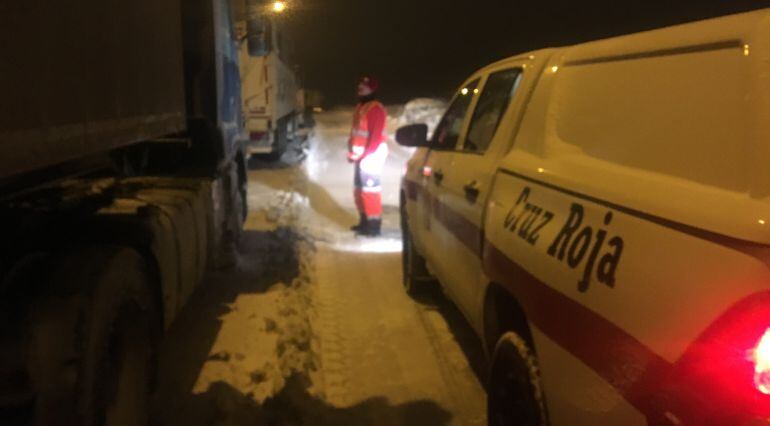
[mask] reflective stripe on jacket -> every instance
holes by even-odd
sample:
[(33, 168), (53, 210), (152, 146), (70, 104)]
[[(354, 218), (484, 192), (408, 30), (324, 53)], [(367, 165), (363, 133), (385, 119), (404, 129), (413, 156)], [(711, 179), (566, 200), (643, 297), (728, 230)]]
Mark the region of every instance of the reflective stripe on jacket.
[(376, 108), (380, 108), (384, 114), (385, 107), (378, 101), (371, 101), (361, 104), (359, 104), (354, 114), (353, 124), (348, 146), (349, 158), (356, 161), (361, 159), (366, 152), (374, 152), (386, 139), (385, 130), (384, 125), (380, 134), (372, 135), (368, 116), (370, 112)]

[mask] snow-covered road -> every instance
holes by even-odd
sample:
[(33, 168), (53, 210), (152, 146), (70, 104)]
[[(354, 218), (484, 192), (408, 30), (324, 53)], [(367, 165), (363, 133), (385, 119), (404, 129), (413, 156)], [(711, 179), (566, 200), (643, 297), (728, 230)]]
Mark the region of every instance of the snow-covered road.
[(352, 168), (345, 160), (346, 141), (352, 110), (344, 109), (321, 114), (304, 162), (282, 166), (257, 165), (250, 173), (249, 210), (240, 263), (237, 270), (212, 274), (177, 321), (166, 340), (161, 359), (161, 381), (155, 420), (162, 425), (445, 425), (485, 425), (485, 395), (480, 383), (485, 368), (480, 344), (457, 310), (433, 290), (415, 302), (402, 291), (400, 271), (400, 232), (398, 228), (398, 181), (409, 152), (393, 144), (384, 176), (384, 236), (377, 239), (356, 238), (347, 228), (358, 220), (352, 200)]

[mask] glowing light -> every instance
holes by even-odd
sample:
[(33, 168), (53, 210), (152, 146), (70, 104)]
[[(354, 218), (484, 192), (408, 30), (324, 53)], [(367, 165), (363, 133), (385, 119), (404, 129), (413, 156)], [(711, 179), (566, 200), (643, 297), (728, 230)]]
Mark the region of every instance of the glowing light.
[(530, 55), (529, 54), (528, 59), (532, 60), (536, 58), (535, 57), (534, 55)]
[(467, 88), (463, 88), (461, 91), (461, 94), (465, 96), (466, 95), (470, 92), (469, 91)]
[(282, 1), (276, 1), (272, 4), (271, 8), (273, 12), (277, 13), (281, 13), (285, 11), (287, 7), (286, 3)]
[(757, 390), (766, 395), (770, 395), (770, 328), (765, 331), (765, 332), (754, 351), (753, 355), (755, 367), (754, 383)]
[(556, 73), (558, 71), (559, 67), (555, 65), (551, 67), (551, 71), (552, 73)]
[(761, 225), (765, 225), (766, 221), (762, 219), (761, 219), (757, 221), (759, 222), (758, 223)]
[(743, 47), (743, 52), (744, 56), (749, 56), (750, 54), (750, 46), (749, 44), (745, 44)]
[(432, 174), (432, 168), (429, 166), (424, 166), (422, 170), (422, 175), (425, 177), (430, 177)]
[(359, 239), (351, 241), (344, 241), (329, 245), (336, 251), (352, 253), (397, 253), (402, 251), (402, 243), (400, 238), (381, 237), (376, 239)]
[(473, 92), (474, 94), (478, 94), (479, 93), (479, 89), (474, 89)]
[(545, 171), (545, 169), (541, 168), (539, 168), (537, 169), (538, 173), (544, 173)]

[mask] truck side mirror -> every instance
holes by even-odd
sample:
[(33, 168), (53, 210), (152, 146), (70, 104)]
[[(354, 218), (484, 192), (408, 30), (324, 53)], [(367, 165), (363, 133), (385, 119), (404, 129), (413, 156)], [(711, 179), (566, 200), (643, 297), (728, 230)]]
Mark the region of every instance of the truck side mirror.
[(246, 35), (248, 52), (249, 56), (256, 57), (266, 56), (270, 53), (272, 42), (270, 21), (262, 12), (262, 4), (254, 0), (249, 0), (247, 4), (248, 10), (248, 16), (246, 24)]
[(405, 126), (397, 129), (395, 139), (400, 145), (410, 147), (428, 147), (430, 144), (427, 138), (428, 130), (428, 126), (422, 123)]

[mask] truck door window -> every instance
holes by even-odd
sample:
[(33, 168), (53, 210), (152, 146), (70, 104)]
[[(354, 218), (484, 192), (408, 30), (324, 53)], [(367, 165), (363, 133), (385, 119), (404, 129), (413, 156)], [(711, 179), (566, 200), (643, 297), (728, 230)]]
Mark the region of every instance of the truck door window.
[(432, 146), (434, 149), (447, 150), (452, 150), (456, 148), (463, 125), (465, 117), (473, 99), (478, 93), (478, 86), (479, 80), (476, 79), (461, 89), (450, 106), (437, 127), (434, 133)]
[(484, 152), (488, 147), (496, 131), (502, 117), (506, 111), (519, 85), (522, 74), (520, 69), (509, 69), (491, 74), (487, 80), (472, 117), (469, 128), (468, 135), (464, 143), (464, 150), (471, 152)]

